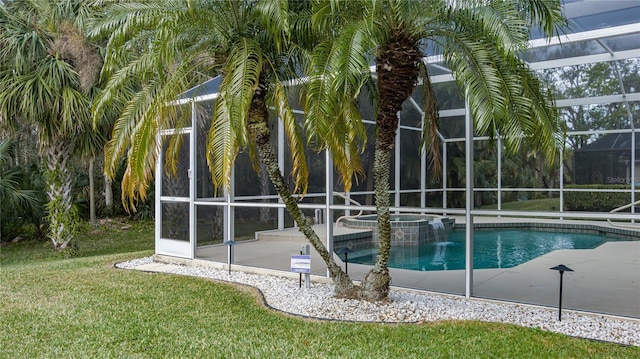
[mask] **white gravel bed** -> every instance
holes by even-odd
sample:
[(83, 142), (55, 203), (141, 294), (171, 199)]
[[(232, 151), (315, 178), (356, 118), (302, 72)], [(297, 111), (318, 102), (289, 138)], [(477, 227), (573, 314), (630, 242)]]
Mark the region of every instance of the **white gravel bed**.
[[(596, 314), (590, 314), (563, 309), (561, 322), (557, 320), (557, 309), (510, 303), (491, 301), (474, 298), (468, 299), (458, 296), (428, 293), (397, 289), (391, 289), (388, 303), (373, 303), (364, 301), (333, 298), (333, 285), (313, 283), (309, 289), (299, 287), (298, 281), (289, 278), (254, 274), (237, 271), (228, 272), (220, 269), (186, 266), (181, 266), (169, 273), (209, 278), (249, 285), (259, 289), (270, 307), (288, 313), (309, 317), (334, 320), (380, 322), (412, 322), (417, 323), (442, 320), (478, 320), (492, 322), (508, 323), (580, 337), (636, 346), (640, 346), (640, 320), (635, 320)], [(153, 262), (151, 256), (117, 264), (117, 268), (133, 268)]]

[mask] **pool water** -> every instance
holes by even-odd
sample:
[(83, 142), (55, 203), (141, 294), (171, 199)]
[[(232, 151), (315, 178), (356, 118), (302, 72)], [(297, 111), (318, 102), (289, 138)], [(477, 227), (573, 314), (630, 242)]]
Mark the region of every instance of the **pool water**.
[[(566, 249), (592, 249), (608, 241), (614, 241), (619, 239), (599, 234), (560, 232), (551, 232), (532, 230), (474, 230), (474, 269), (501, 268), (508, 268), (516, 266), (555, 250)], [(465, 231), (454, 231), (449, 234), (448, 239), (419, 246), (392, 246), (390, 254), (389, 267), (394, 268), (425, 271), (444, 270), (454, 270), (465, 269)], [(372, 249), (357, 251), (349, 254), (349, 262), (371, 265), (375, 263), (377, 250)]]

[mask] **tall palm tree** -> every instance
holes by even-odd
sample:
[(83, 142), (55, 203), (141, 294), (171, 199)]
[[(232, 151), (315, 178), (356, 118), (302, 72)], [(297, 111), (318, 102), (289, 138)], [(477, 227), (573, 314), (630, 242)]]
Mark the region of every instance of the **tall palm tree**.
[[(348, 276), (336, 263), (306, 219), (281, 172), (271, 142), (270, 124), (277, 119), (269, 115), (269, 106), (273, 107), (277, 116), (283, 123), (290, 147), (293, 166), (294, 192), (305, 194), (308, 174), (301, 133), (287, 96), (287, 82), (299, 76), (305, 60), (305, 46), (310, 40), (304, 19), (308, 18), (308, 3), (266, 0), (230, 1), (165, 1), (152, 2), (116, 2), (107, 8), (106, 17), (95, 25), (94, 34), (110, 32), (107, 59), (103, 75), (111, 77), (93, 111), (99, 114), (119, 99), (129, 98), (116, 124), (106, 151), (106, 170), (112, 174), (119, 159), (127, 151), (128, 165), (123, 185), (125, 195), (132, 199), (145, 195), (146, 187), (151, 179), (155, 160), (156, 133), (159, 129), (183, 126), (176, 108), (165, 105), (206, 76), (223, 75), (219, 91), (222, 96), (216, 101), (207, 142), (207, 158), (215, 187), (229, 185), (236, 155), (243, 149), (248, 151), (257, 169), (261, 161), (276, 190), (299, 227), (327, 264), (338, 296), (352, 296), (356, 289)], [(137, 83), (142, 87), (131, 92)]]
[(64, 250), (75, 244), (74, 230), (78, 220), (72, 202), (71, 191), (72, 179), (67, 164), (74, 151), (74, 140), (79, 134), (91, 130), (90, 119), (91, 98), (89, 94), (96, 81), (101, 65), (101, 60), (96, 47), (89, 43), (83, 33), (84, 24), (90, 16), (90, 7), (82, 0), (9, 0), (0, 5), (0, 106), (0, 117), (5, 125), (15, 128), (16, 122), (30, 122), (36, 125), (40, 150), (43, 157), (48, 198), (47, 211), (50, 231), (49, 236), (56, 250)]
[(537, 26), (550, 38), (567, 22), (561, 11), (561, 0), (464, 0), (458, 1), (436, 0), (402, 0), (358, 1), (319, 0), (315, 2), (314, 15), (316, 29), (336, 36), (317, 47), (311, 69), (307, 101), (307, 128), (314, 129), (313, 136), (341, 157), (354, 153), (352, 147), (353, 132), (338, 132), (356, 128), (350, 106), (371, 78), (369, 65), (375, 61), (377, 115), (374, 168), (373, 172), (380, 246), (375, 265), (363, 280), (360, 296), (371, 301), (387, 298), (390, 281), (388, 266), (390, 246), (389, 180), (390, 158), (398, 125), (398, 115), (403, 103), (414, 91), (417, 85), (423, 86), (425, 96), (424, 145), (435, 146), (428, 135), (434, 133), (438, 122), (434, 94), (430, 85), (425, 57), (427, 48), (432, 48), (442, 55), (444, 64), (452, 70), (459, 87), (464, 90), (474, 119), (477, 132), (492, 135), (498, 132), (505, 138), (505, 146), (515, 150), (525, 140), (531, 142), (534, 148), (543, 150), (552, 160), (561, 141), (559, 121), (549, 93), (518, 56), (527, 47), (531, 28)]

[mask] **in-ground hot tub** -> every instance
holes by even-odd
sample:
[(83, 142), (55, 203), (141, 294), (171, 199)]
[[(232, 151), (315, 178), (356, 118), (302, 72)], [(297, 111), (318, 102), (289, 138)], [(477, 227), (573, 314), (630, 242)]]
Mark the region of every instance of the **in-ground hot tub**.
[[(424, 243), (446, 240), (447, 233), (452, 229), (454, 222), (454, 218), (442, 218), (429, 215), (413, 214), (392, 214), (390, 219), (391, 221), (391, 246), (417, 246)], [(346, 228), (361, 229), (370, 229), (372, 232), (372, 241), (375, 245), (379, 245), (377, 215), (366, 215), (353, 218), (346, 217), (340, 221)]]

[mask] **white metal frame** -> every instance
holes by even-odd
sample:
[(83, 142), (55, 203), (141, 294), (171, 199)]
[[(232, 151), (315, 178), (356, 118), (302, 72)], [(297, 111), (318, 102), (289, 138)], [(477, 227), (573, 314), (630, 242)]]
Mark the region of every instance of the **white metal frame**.
[[(194, 211), (195, 187), (195, 177), (192, 172), (195, 161), (195, 140), (194, 133), (190, 127), (178, 130), (166, 130), (160, 131), (157, 135), (158, 148), (156, 149), (157, 153), (155, 191), (156, 195), (155, 208), (155, 252), (158, 254), (174, 256), (191, 259), (195, 258), (195, 215)], [(182, 197), (162, 196), (162, 164), (164, 160), (164, 155), (161, 145), (163, 136), (182, 135), (189, 134), (190, 162), (190, 168), (188, 169), (189, 187), (189, 197)], [(185, 241), (167, 238), (162, 237), (162, 203), (188, 203), (189, 213), (189, 241)]]

